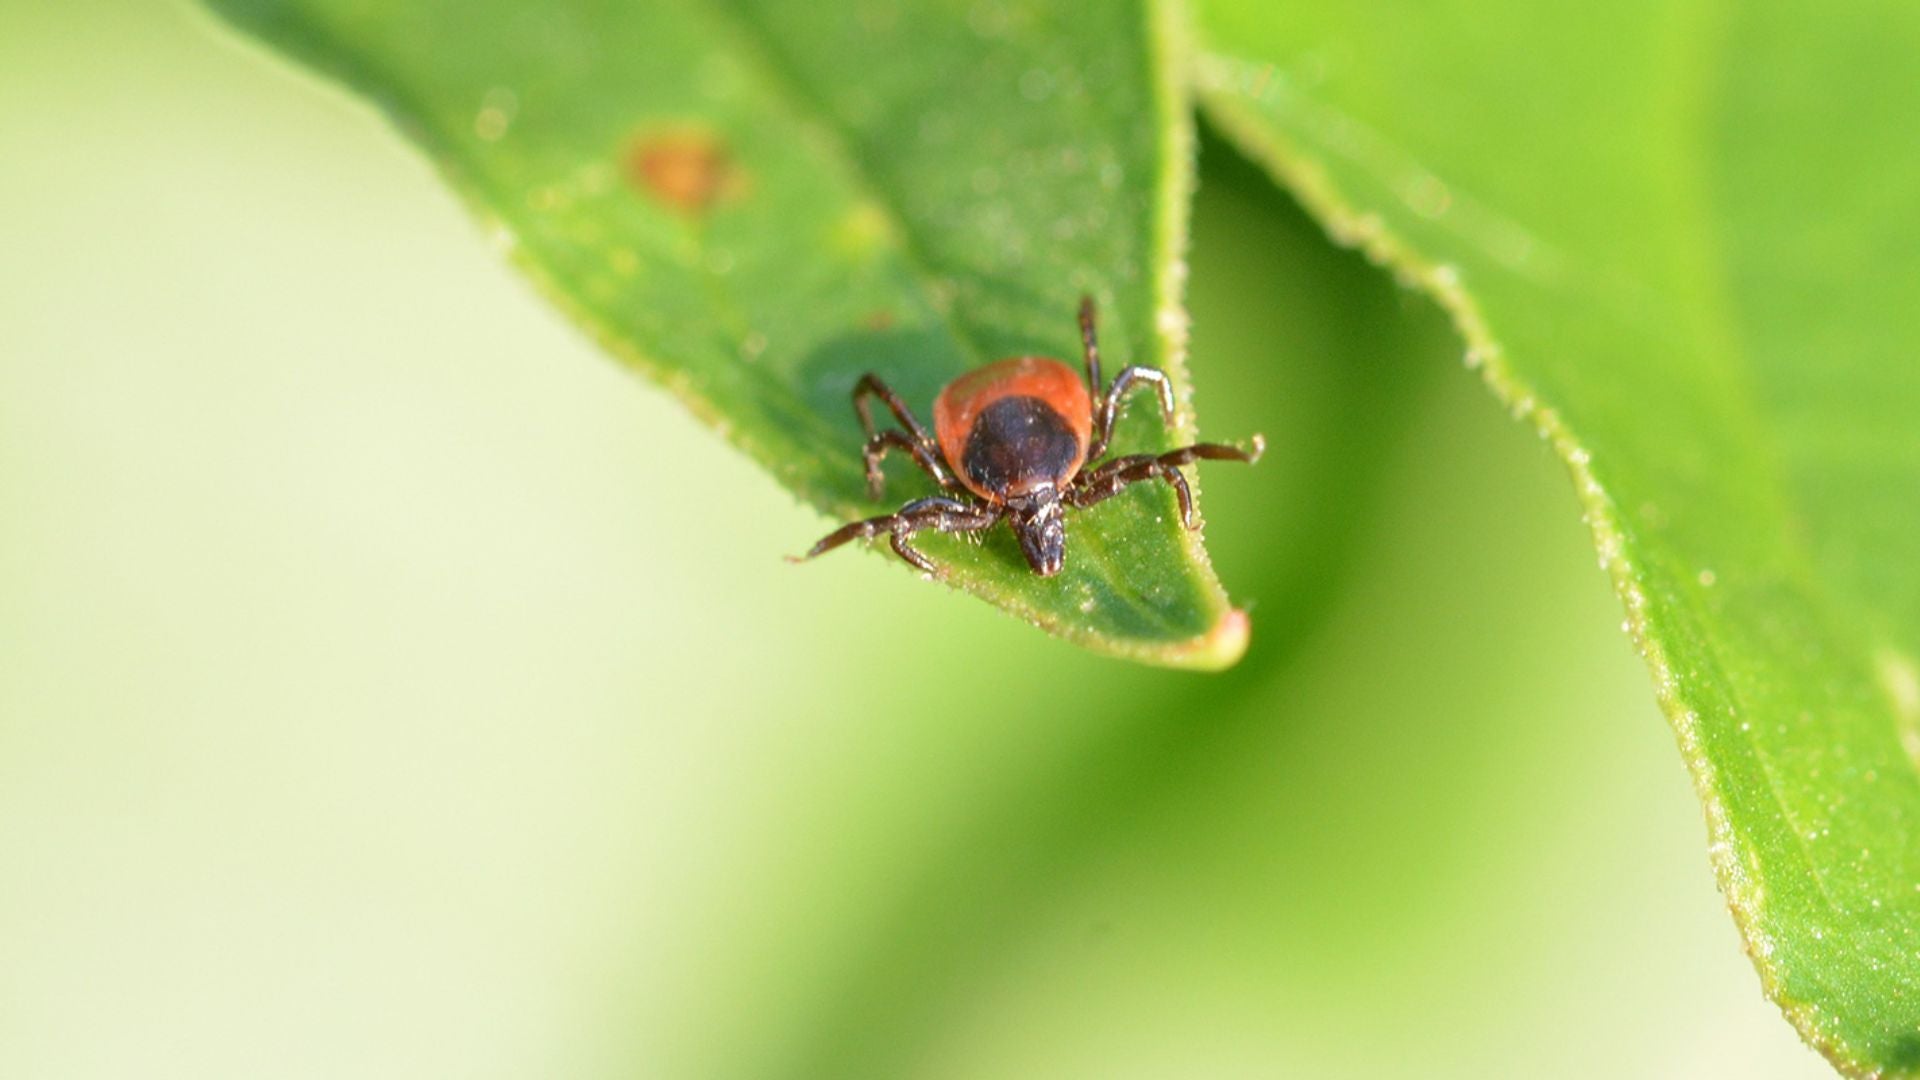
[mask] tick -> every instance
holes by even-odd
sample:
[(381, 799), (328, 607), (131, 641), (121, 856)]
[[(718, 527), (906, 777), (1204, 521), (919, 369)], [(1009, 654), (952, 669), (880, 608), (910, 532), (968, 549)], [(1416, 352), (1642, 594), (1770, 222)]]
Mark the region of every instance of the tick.
[[(1197, 528), (1191, 492), (1180, 467), (1201, 459), (1256, 462), (1265, 446), (1256, 434), (1249, 450), (1203, 442), (1164, 453), (1119, 456), (1103, 462), (1120, 407), (1129, 390), (1153, 386), (1166, 424), (1174, 421), (1174, 395), (1168, 375), (1155, 367), (1129, 366), (1103, 389), (1092, 298), (1082, 298), (1079, 312), (1086, 380), (1060, 360), (1035, 356), (1007, 358), (966, 374), (946, 385), (933, 404), (934, 435), (930, 437), (897, 393), (873, 373), (864, 374), (853, 390), (853, 405), (867, 436), (863, 453), (869, 490), (876, 500), (884, 493), (883, 459), (890, 450), (904, 450), (946, 493), (913, 500), (892, 514), (851, 522), (824, 537), (795, 562), (815, 557), (853, 540), (888, 534), (894, 552), (921, 571), (935, 572), (935, 565), (911, 545), (911, 536), (920, 531), (975, 533), (1006, 519), (1033, 571), (1044, 578), (1061, 571), (1066, 541), (1064, 511), (1092, 506), (1136, 482), (1161, 478), (1174, 489), (1184, 526)], [(904, 430), (875, 430), (870, 399), (878, 397)]]

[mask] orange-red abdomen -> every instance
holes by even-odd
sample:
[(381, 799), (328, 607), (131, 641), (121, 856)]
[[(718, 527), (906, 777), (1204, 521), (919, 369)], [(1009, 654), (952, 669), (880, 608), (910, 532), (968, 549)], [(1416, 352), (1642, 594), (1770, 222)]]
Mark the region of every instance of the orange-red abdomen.
[(934, 402), (935, 433), (944, 457), (966, 487), (991, 503), (1031, 492), (1040, 487), (1064, 488), (1084, 462), (1092, 425), (1092, 407), (1088, 388), (1079, 373), (1060, 361), (1041, 357), (1020, 357), (1003, 360), (963, 375), (948, 385)]

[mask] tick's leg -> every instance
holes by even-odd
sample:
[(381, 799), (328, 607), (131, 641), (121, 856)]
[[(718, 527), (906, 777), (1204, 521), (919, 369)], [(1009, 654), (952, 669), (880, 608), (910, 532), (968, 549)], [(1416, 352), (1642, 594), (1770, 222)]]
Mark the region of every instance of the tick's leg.
[(1188, 484), (1177, 467), (1164, 464), (1153, 455), (1132, 455), (1111, 460), (1098, 468), (1082, 475), (1066, 495), (1067, 503), (1077, 508), (1084, 508), (1105, 500), (1133, 483), (1156, 478), (1164, 479), (1174, 490), (1179, 504), (1182, 522), (1189, 528), (1193, 527), (1192, 497)]
[(1103, 390), (1095, 328), (1096, 311), (1094, 301), (1090, 295), (1082, 295), (1079, 311), (1079, 320), (1083, 342), (1083, 352), (1091, 397), (1097, 399), (1102, 395)]
[(919, 442), (899, 431), (891, 430), (871, 435), (863, 451), (870, 496), (878, 500), (884, 491), (884, 476), (880, 463), (889, 449), (899, 449), (908, 453), (916, 464), (925, 471), (945, 490), (957, 490), (956, 483), (940, 462), (938, 455)]
[(1263, 436), (1255, 434), (1250, 440), (1251, 448), (1247, 449), (1223, 444), (1201, 443), (1163, 453), (1154, 459), (1164, 464), (1176, 467), (1200, 460), (1229, 460), (1250, 463), (1257, 462), (1264, 452), (1265, 445)]
[(813, 558), (853, 540), (888, 534), (893, 548), (900, 557), (925, 572), (936, 572), (935, 565), (912, 547), (908, 540), (913, 533), (930, 529), (942, 532), (968, 532), (987, 528), (999, 520), (1000, 511), (991, 507), (938, 496), (912, 501), (894, 514), (876, 517), (850, 523), (824, 537), (802, 556), (789, 560), (797, 562)]
[(911, 502), (896, 515), (890, 538), (892, 548), (902, 558), (923, 571), (933, 573), (936, 567), (908, 542), (913, 533), (930, 529), (941, 532), (972, 532), (987, 528), (999, 520), (1001, 514), (997, 509), (936, 496)]
[(1264, 439), (1255, 435), (1251, 452), (1220, 444), (1202, 443), (1157, 455), (1133, 455), (1112, 460), (1081, 476), (1067, 493), (1066, 502), (1078, 508), (1090, 506), (1111, 497), (1132, 483), (1157, 478), (1165, 480), (1174, 490), (1179, 503), (1183, 526), (1195, 528), (1191, 491), (1179, 467), (1198, 460), (1234, 460), (1252, 463), (1264, 452)]
[(871, 416), (868, 396), (879, 397), (904, 429), (928, 451), (937, 454), (937, 448), (929, 435), (914, 417), (905, 403), (894, 390), (872, 373), (867, 373), (856, 383), (852, 395), (853, 404), (866, 435), (871, 439), (876, 431)]
[(1165, 422), (1170, 426), (1174, 420), (1174, 397), (1170, 380), (1164, 372), (1156, 368), (1141, 366), (1128, 366), (1118, 375), (1104, 397), (1099, 401), (1095, 417), (1093, 442), (1088, 451), (1087, 460), (1095, 461), (1105, 452), (1111, 440), (1113, 430), (1123, 398), (1136, 384), (1150, 384), (1155, 387)]

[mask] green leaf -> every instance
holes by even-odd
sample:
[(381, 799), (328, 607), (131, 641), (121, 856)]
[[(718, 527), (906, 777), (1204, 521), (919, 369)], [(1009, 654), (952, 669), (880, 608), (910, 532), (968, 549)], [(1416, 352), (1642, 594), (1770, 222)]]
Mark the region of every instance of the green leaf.
[(1430, 292), (1453, 315), (1490, 387), (1562, 455), (1704, 803), (1719, 881), (1767, 990), (1808, 1040), (1851, 1075), (1920, 1075), (1920, 485), (1920, 142), (1910, 135), (1920, 104), (1920, 8), (1892, 3), (1832, 6), (1639, 2), (1572, 9), (1511, 1), (1397, 6), (1204, 0), (1201, 95), (1210, 116), (1300, 197), (1327, 227)]
[[(1123, 451), (1165, 448), (1196, 435), (1182, 357), (1185, 321), (1179, 295), (1191, 153), (1188, 108), (1168, 58), (1170, 21), (1152, 0), (1101, 6), (957, 3), (838, 10), (764, 0), (525, 4), (491, 0), (384, 5), (343, 0), (209, 0), (224, 17), (369, 96), (430, 156), (549, 295), (623, 360), (660, 381), (803, 499), (839, 519), (888, 511), (932, 486), (896, 461), (883, 503), (867, 498), (849, 393), (863, 371), (879, 372), (922, 414), (952, 376), (1004, 355), (1080, 356), (1075, 311), (1083, 292), (1101, 301), (1103, 360), (1111, 372), (1134, 362), (1167, 368), (1179, 388), (1180, 419), (1168, 432), (1149, 408), (1134, 408), (1115, 440)], [(1143, 485), (1073, 519), (1066, 571), (1049, 580), (1032, 575), (1004, 527), (981, 543), (926, 535), (923, 547), (949, 582), (1053, 633), (1104, 652), (1176, 667), (1224, 668), (1243, 652), (1248, 620), (1230, 607), (1197, 537), (1180, 528), (1169, 490)], [(768, 536), (768, 558), (806, 548), (811, 536)]]

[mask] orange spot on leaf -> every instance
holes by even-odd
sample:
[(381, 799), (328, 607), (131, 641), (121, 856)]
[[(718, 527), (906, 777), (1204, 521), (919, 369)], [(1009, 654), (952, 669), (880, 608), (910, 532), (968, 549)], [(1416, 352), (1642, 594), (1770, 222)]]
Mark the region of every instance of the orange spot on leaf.
[(719, 199), (739, 191), (741, 177), (724, 144), (708, 132), (695, 129), (676, 129), (649, 133), (635, 138), (628, 146), (624, 160), (626, 178), (631, 186), (680, 214), (694, 216), (704, 213)]

